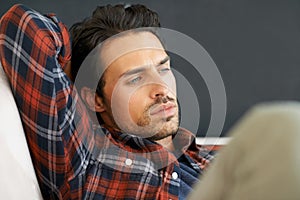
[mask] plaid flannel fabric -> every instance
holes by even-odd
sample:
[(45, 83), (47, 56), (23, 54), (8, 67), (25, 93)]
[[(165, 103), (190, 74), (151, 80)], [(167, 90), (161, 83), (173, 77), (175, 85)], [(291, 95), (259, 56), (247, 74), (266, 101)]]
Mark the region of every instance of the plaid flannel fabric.
[[(53, 15), (42, 15), (37, 12), (22, 5), (15, 5), (2, 17), (0, 27), (0, 54), (1, 62), (10, 82), (20, 112), (33, 162), (43, 195), (45, 199), (178, 199), (178, 189), (180, 185), (180, 178), (172, 179), (172, 173), (179, 170), (179, 164), (174, 154), (165, 150), (155, 143), (145, 139), (119, 133), (99, 127), (94, 128), (89, 118), (84, 106), (71, 82), (63, 71), (63, 67), (70, 59), (71, 54), (69, 34), (65, 26)], [(184, 154), (190, 162), (190, 167), (200, 175), (211, 157), (196, 146), (192, 134), (183, 129), (181, 129), (176, 143), (184, 147)], [(167, 165), (161, 168), (156, 167), (163, 164)]]

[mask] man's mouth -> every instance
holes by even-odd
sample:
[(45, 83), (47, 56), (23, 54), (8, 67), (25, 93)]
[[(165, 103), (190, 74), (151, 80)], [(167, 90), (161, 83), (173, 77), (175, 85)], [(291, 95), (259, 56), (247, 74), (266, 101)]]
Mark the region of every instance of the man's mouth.
[(174, 103), (170, 102), (168, 102), (168, 103), (155, 106), (151, 109), (150, 110), (150, 114), (151, 116), (160, 115), (167, 118), (171, 116), (174, 116), (176, 113), (176, 105)]

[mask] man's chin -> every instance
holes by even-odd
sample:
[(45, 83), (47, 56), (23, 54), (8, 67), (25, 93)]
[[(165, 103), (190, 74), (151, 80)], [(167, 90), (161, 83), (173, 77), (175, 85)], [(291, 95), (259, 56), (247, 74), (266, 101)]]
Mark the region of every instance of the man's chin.
[(160, 140), (170, 136), (172, 136), (176, 134), (179, 128), (179, 127), (180, 126), (172, 124), (174, 125), (165, 125), (159, 132), (154, 135), (150, 137), (147, 137), (147, 139), (154, 141)]
[(122, 126), (121, 130), (125, 133), (138, 136), (154, 141), (160, 140), (173, 135), (176, 134), (179, 128), (179, 121), (177, 116), (172, 116), (164, 119), (143, 121), (139, 123), (138, 123), (134, 126)]

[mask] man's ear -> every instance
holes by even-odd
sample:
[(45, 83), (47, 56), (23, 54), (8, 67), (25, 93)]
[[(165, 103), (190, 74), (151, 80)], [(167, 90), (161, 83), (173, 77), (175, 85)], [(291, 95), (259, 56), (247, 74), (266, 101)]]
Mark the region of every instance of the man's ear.
[(97, 112), (104, 112), (106, 110), (105, 107), (104, 102), (103, 104), (103, 99), (97, 95), (96, 95), (94, 91), (89, 88), (85, 87), (84, 86), (81, 90), (81, 96), (87, 107), (91, 110)]

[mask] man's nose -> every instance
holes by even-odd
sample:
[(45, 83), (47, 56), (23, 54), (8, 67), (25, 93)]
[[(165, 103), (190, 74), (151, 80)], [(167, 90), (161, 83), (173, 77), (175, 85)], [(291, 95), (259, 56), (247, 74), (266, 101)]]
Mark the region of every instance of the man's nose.
[(167, 96), (168, 92), (169, 94), (169, 89), (166, 85), (162, 84), (153, 84), (151, 87), (150, 97), (154, 99), (159, 98), (157, 97), (162, 97)]

